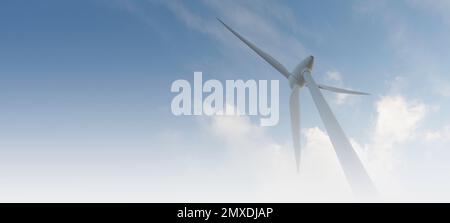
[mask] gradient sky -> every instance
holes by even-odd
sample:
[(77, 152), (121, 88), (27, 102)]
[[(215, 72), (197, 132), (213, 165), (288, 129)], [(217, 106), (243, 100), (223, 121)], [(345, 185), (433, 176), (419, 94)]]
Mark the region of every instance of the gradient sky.
[[(371, 96), (363, 97), (351, 96), (345, 97), (324, 93), (341, 124), (359, 152), (374, 180), (387, 200), (438, 201), (450, 199), (450, 89), (450, 2), (442, 0), (287, 1), (188, 1), (88, 0), (72, 1), (48, 0), (39, 1), (5, 0), (0, 3), (0, 201), (281, 201), (352, 200), (339, 194), (347, 190), (321, 121), (307, 91), (301, 92), (302, 143), (305, 150), (304, 163), (306, 180), (296, 175), (287, 107), (289, 91), (287, 81), (219, 24), (215, 18), (219, 17), (240, 33), (271, 54), (290, 70), (307, 55), (315, 55), (316, 62), (313, 76), (317, 82), (370, 92)], [(171, 83), (179, 78), (192, 81), (194, 71), (202, 71), (204, 79), (280, 80), (280, 123), (276, 126), (262, 128), (258, 126), (258, 117), (175, 117), (169, 109), (174, 94), (170, 92)], [(329, 187), (340, 181), (340, 189)]]

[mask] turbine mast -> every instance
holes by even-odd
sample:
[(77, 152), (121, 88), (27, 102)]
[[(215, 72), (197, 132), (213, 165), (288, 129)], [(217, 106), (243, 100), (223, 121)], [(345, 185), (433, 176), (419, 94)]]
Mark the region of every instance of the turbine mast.
[(342, 168), (349, 184), (355, 194), (359, 197), (372, 197), (377, 195), (376, 189), (373, 183), (359, 158), (341, 127), (337, 121), (327, 102), (325, 100), (317, 85), (311, 76), (310, 71), (306, 71), (302, 74), (306, 80), (308, 88), (311, 94), (318, 111), (327, 131), (329, 137), (332, 143)]

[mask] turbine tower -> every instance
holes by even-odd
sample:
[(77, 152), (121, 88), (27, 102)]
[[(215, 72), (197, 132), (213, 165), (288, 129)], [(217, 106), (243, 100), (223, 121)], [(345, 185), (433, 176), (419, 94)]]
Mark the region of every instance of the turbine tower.
[(314, 57), (310, 56), (306, 58), (296, 66), (294, 70), (290, 72), (279, 62), (271, 56), (243, 37), (218, 18), (219, 22), (223, 24), (226, 28), (285, 77), (288, 79), (291, 90), (291, 94), (289, 100), (290, 108), (291, 124), (297, 171), (299, 171), (300, 159), (301, 152), (300, 147), (300, 107), (299, 94), (301, 89), (306, 86), (309, 90), (336, 153), (340, 164), (353, 193), (359, 197), (366, 197), (375, 196), (377, 193), (375, 186), (367, 173), (361, 161), (349, 141), (319, 89), (327, 90), (338, 93), (361, 95), (368, 95), (367, 93), (344, 89), (318, 84), (314, 80), (311, 75), (314, 63)]

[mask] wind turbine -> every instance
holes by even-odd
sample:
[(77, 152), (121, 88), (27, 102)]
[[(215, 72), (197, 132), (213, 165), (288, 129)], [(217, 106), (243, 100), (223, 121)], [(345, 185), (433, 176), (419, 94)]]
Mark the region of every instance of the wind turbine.
[(358, 156), (349, 141), (319, 89), (327, 90), (338, 93), (361, 95), (368, 95), (368, 93), (361, 92), (324, 85), (316, 83), (311, 75), (314, 63), (314, 57), (310, 56), (306, 58), (298, 64), (291, 73), (279, 62), (271, 56), (243, 37), (218, 18), (219, 22), (223, 24), (226, 28), (285, 77), (288, 79), (291, 90), (292, 89), (289, 101), (290, 105), (291, 124), (297, 171), (299, 171), (300, 159), (300, 107), (299, 94), (301, 89), (306, 86), (309, 90), (321, 118), (337, 155), (340, 164), (343, 170), (347, 180), (354, 194), (358, 196), (373, 196), (377, 194), (375, 187)]

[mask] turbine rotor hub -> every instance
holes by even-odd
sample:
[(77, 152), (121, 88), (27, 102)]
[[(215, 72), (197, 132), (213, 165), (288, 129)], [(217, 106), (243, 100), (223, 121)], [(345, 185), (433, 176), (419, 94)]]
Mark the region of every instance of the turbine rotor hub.
[(288, 79), (290, 88), (292, 89), (297, 85), (301, 87), (303, 87), (305, 85), (305, 81), (303, 76), (303, 72), (301, 73), (291, 74)]

